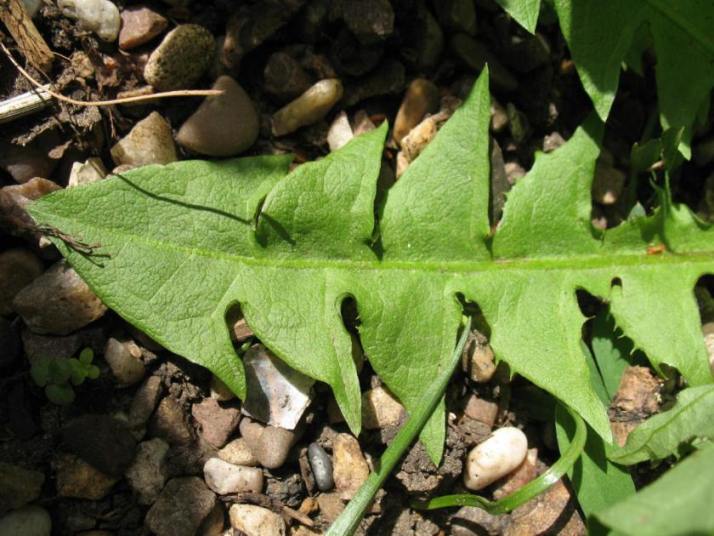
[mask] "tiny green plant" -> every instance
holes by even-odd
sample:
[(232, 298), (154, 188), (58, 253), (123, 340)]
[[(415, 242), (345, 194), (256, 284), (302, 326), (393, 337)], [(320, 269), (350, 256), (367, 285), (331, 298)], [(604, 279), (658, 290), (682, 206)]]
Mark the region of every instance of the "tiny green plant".
[(94, 354), (90, 348), (85, 348), (80, 353), (78, 358), (61, 358), (42, 356), (33, 361), (30, 372), (32, 378), (36, 385), (43, 388), (48, 400), (55, 404), (64, 406), (69, 405), (74, 401), (75, 397), (73, 386), (79, 386), (87, 379), (96, 379), (99, 375), (99, 368), (92, 364)]

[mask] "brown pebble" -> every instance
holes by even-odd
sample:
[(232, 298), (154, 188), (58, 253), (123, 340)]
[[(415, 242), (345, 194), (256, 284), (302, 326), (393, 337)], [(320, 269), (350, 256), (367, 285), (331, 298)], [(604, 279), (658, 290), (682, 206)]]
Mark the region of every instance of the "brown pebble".
[(119, 36), (119, 47), (124, 50), (128, 50), (139, 46), (146, 43), (161, 33), (168, 27), (168, 23), (167, 19), (146, 6), (132, 6), (124, 9), (121, 13), (122, 24)]

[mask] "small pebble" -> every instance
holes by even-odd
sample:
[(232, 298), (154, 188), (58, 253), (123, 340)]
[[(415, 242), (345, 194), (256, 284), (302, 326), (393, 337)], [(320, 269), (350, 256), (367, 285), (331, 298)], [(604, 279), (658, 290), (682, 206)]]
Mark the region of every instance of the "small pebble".
[(341, 2), (342, 18), (352, 34), (364, 45), (379, 43), (387, 38), (393, 33), (395, 15), (389, 0), (361, 0)]
[(592, 186), (592, 196), (595, 201), (604, 205), (612, 205), (618, 200), (623, 190), (626, 178), (625, 173), (614, 167), (601, 158), (596, 161), (595, 173)]
[(229, 515), (232, 528), (241, 532), (249, 536), (285, 536), (286, 532), (286, 528), (285, 523), (281, 517), (270, 510), (259, 506), (247, 504), (233, 504), (229, 511)]
[(71, 169), (68, 183), (68, 187), (75, 187), (96, 182), (105, 178), (108, 173), (101, 159), (97, 157), (90, 157), (84, 162), (74, 162)]
[(168, 27), (168, 23), (167, 19), (146, 6), (131, 6), (125, 8), (121, 13), (122, 26), (119, 35), (119, 47), (124, 50), (128, 50), (144, 44), (148, 42), (161, 33)]
[(296, 439), (296, 435), (294, 431), (272, 426), (264, 426), (249, 419), (242, 419), (240, 426), (240, 431), (252, 453), (258, 460), (261, 465), (269, 469), (275, 469), (283, 465)]
[(487, 338), (475, 331), (470, 333), (462, 355), (462, 363), (464, 370), (469, 376), (471, 380), (477, 383), (486, 383), (491, 380), (496, 370), (495, 357), (492, 349), (488, 342)]
[(251, 99), (238, 83), (230, 76), (220, 76), (211, 88), (224, 91), (223, 95), (207, 97), (198, 108), (182, 125), (177, 135), (176, 139), (179, 144), (195, 152), (206, 155), (219, 157), (236, 155), (248, 149), (256, 140), (259, 132), (259, 118)]
[(379, 96), (395, 94), (401, 93), (404, 89), (405, 85), (405, 67), (401, 62), (394, 60), (386, 60), (368, 75), (355, 84), (351, 84), (345, 92), (344, 104), (348, 107), (352, 106), (364, 100)]
[(538, 471), (537, 465), (538, 459), (538, 449), (529, 449), (525, 458), (521, 464), (517, 468), (507, 475), (493, 492), (493, 496), (497, 501), (513, 493), (537, 477)]
[(136, 456), (133, 463), (127, 470), (125, 475), (129, 484), (136, 495), (138, 504), (149, 505), (155, 502), (164, 486), (168, 476), (167, 466), (165, 462), (169, 447), (168, 443), (159, 438), (155, 438), (138, 444)]
[(499, 62), (495, 55), (490, 52), (484, 44), (465, 34), (458, 34), (451, 38), (450, 44), (452, 49), (456, 56), (460, 59), (470, 68), (479, 73), (483, 69), (484, 65), (488, 64), (490, 77), (493, 84), (499, 88), (507, 92), (514, 91), (518, 88), (518, 82), (514, 76)]
[(44, 474), (38, 471), (31, 470), (7, 463), (0, 462), (0, 515), (8, 510), (19, 508), (33, 501), (39, 497), (45, 478)]
[(215, 447), (219, 448), (224, 446), (237, 428), (241, 417), (240, 410), (234, 407), (224, 407), (220, 405), (218, 401), (212, 398), (207, 398), (199, 403), (192, 406), (192, 415), (194, 419), (200, 426), (202, 437), (209, 443)]
[(58, 161), (50, 158), (47, 153), (51, 147), (46, 147), (46, 144), (35, 142), (26, 146), (22, 146), (0, 141), (0, 169), (4, 169), (13, 179), (17, 183), (22, 184), (36, 177), (41, 177), (46, 178), (52, 175)]
[(282, 108), (272, 116), (272, 131), (274, 136), (281, 136), (291, 133), (304, 126), (310, 125), (322, 119), (341, 98), (343, 94), (342, 83), (336, 79), (327, 79), (317, 82), (299, 97)]
[(272, 54), (269, 58), (263, 73), (266, 91), (281, 102), (287, 102), (297, 97), (309, 89), (314, 82), (312, 77), (306, 72), (297, 60), (290, 55), (284, 52), (277, 52)]
[(114, 338), (109, 338), (104, 350), (104, 358), (109, 365), (115, 378), (116, 378), (120, 385), (128, 386), (139, 382), (144, 378), (146, 371), (144, 364), (141, 360), (141, 349), (132, 341), (120, 341)]
[(127, 468), (132, 464), (135, 455), (137, 443), (133, 436), (129, 427), (125, 421), (105, 414), (86, 414), (71, 420), (62, 428), (62, 444), (66, 450), (78, 456), (102, 472), (113, 477), (122, 477)]
[(62, 260), (51, 267), (47, 271), (21, 290), (13, 299), (13, 309), (22, 316), (27, 326), (33, 331), (41, 334), (46, 333), (65, 335), (85, 326), (103, 315), (107, 309), (99, 299), (73, 269)]
[(493, 133), (501, 133), (508, 125), (509, 118), (505, 108), (500, 103), (492, 98), (490, 112), (491, 110), (490, 129)]
[(208, 459), (203, 467), (204, 479), (209, 487), (215, 492), (221, 495), (244, 492), (261, 493), (263, 486), (263, 474), (260, 468), (235, 465), (216, 457)]
[(94, 500), (99, 500), (107, 496), (119, 478), (110, 476), (97, 469), (82, 459), (72, 454), (60, 453), (54, 463), (57, 493), (61, 497)]
[(0, 253), (0, 315), (9, 315), (13, 312), (12, 301), (19, 292), (34, 280), (42, 274), (43, 266), (40, 260), (30, 251), (21, 249), (10, 249)]
[(246, 372), (247, 389), (248, 395), (242, 407), (242, 413), (273, 426), (291, 430), (295, 428), (311, 400), (311, 390), (314, 380), (291, 368), (261, 345), (254, 345), (245, 354), (243, 360)]
[(136, 123), (129, 133), (112, 147), (110, 152), (114, 162), (118, 165), (140, 166), (152, 164), (166, 164), (178, 160), (170, 125), (158, 112), (154, 111), (142, 120)]
[(129, 424), (133, 431), (144, 427), (150, 418), (156, 407), (161, 396), (162, 389), (161, 380), (158, 376), (151, 376), (138, 388), (131, 403), (129, 413)]
[(411, 82), (402, 101), (395, 120), (393, 134), (393, 139), (398, 143), (424, 118), (427, 113), (434, 113), (438, 111), (440, 101), (439, 96), (439, 91), (435, 84), (426, 79), (418, 78)]
[(506, 109), (509, 120), (508, 126), (513, 140), (517, 143), (521, 143), (530, 135), (531, 129), (527, 118), (525, 114), (516, 108), (513, 104), (509, 102)]
[(230, 442), (217, 452), (217, 456), (221, 459), (231, 464), (251, 467), (259, 464), (258, 460), (253, 454), (248, 445), (247, 441), (243, 436)]
[(199, 477), (182, 477), (170, 480), (166, 485), (158, 498), (146, 515), (145, 522), (148, 529), (158, 536), (195, 536), (199, 528), (212, 512), (216, 506), (217, 500), (216, 496)]
[(27, 506), (20, 509), (12, 511), (0, 519), (0, 535), (15, 536), (50, 536), (52, 527), (52, 523), (49, 513), (43, 508), (36, 506)]
[(332, 462), (329, 455), (326, 452), (319, 444), (312, 442), (308, 448), (308, 458), (316, 484), (320, 491), (328, 491), (333, 488), (334, 484)]
[(362, 396), (362, 423), (365, 429), (369, 430), (374, 429), (379, 429), (397, 425), (401, 422), (405, 415), (404, 407), (383, 387), (376, 387), (365, 392)]
[(418, 156), (428, 144), (436, 135), (438, 131), (438, 124), (436, 116), (429, 116), (423, 120), (408, 133), (401, 141), (401, 147), (407, 162), (413, 162)]
[(565, 140), (559, 132), (553, 132), (543, 137), (543, 152), (548, 153), (553, 151), (565, 144)]
[(151, 54), (144, 69), (144, 79), (158, 91), (186, 89), (193, 87), (212, 63), (215, 50), (214, 36), (204, 27), (194, 24), (185, 24), (176, 27), (166, 35), (160, 44)]
[(336, 488), (343, 500), (350, 500), (368, 477), (369, 475), (369, 468), (360, 447), (359, 443), (352, 435), (344, 433), (339, 433), (335, 438), (333, 442), (333, 475)]
[(475, 491), (483, 488), (514, 470), (522, 463), (526, 456), (528, 447), (526, 436), (522, 431), (514, 427), (503, 427), (493, 432), (491, 436), (471, 450), (467, 457), (464, 474), (464, 483), (467, 488)]
[(494, 426), (498, 413), (498, 404), (484, 399), (475, 394), (471, 394), (467, 400), (464, 409), (464, 414), (471, 419), (478, 421), (486, 425), (489, 430)]
[(119, 9), (113, 3), (108, 0), (59, 0), (56, 5), (62, 10), (62, 14), (66, 16), (78, 20), (80, 29), (92, 32), (98, 35), (101, 39), (110, 43), (116, 41), (121, 23), (121, 18), (119, 14)]
[(354, 136), (347, 114), (343, 110), (337, 114), (331, 124), (327, 134), (327, 142), (331, 152), (333, 152), (339, 149), (348, 143)]
[(190, 443), (193, 439), (193, 432), (187, 421), (183, 410), (181, 406), (174, 398), (168, 396), (162, 399), (149, 425), (149, 431), (152, 436), (159, 437), (165, 440), (172, 445), (184, 445)]
[(345, 505), (339, 494), (335, 492), (329, 493), (322, 493), (318, 495), (317, 499), (321, 515), (328, 523), (332, 523), (343, 512)]
[(115, 4), (108, 0), (58, 0), (58, 6), (64, 15), (78, 20), (81, 29), (94, 32), (103, 40), (109, 42), (114, 42), (117, 38), (120, 29), (121, 19), (119, 11)]

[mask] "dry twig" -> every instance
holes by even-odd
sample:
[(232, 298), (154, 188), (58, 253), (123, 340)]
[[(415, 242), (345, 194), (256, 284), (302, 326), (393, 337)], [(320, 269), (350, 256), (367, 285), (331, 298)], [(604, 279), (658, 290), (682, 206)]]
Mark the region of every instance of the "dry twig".
[(22, 0), (0, 0), (0, 18), (24, 55), (33, 66), (41, 71), (48, 71), (53, 64), (54, 55), (34, 24), (26, 10)]

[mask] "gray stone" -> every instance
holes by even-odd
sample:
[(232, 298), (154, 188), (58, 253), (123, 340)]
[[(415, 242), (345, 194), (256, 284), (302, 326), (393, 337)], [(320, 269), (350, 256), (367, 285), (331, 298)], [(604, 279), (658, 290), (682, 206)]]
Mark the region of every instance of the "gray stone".
[(346, 92), (344, 101), (346, 106), (351, 106), (363, 100), (374, 97), (399, 93), (404, 89), (405, 83), (405, 68), (400, 62), (393, 60), (387, 60), (367, 76), (360, 80), (358, 84), (350, 86)]
[(168, 27), (168, 23), (167, 19), (151, 9), (145, 6), (130, 6), (124, 8), (121, 13), (122, 25), (119, 35), (119, 47), (124, 50), (128, 50), (144, 44), (148, 42), (161, 33)]
[(111, 476), (121, 477), (132, 462), (136, 451), (136, 442), (127, 424), (115, 418), (105, 415), (84, 415), (69, 422), (62, 430), (62, 441), (64, 447), (101, 471)]
[(168, 477), (168, 473), (165, 461), (169, 448), (169, 444), (159, 438), (155, 438), (138, 444), (136, 456), (133, 463), (126, 471), (126, 478), (138, 498), (139, 504), (148, 505), (154, 503), (158, 497)]
[(222, 495), (245, 492), (261, 493), (263, 486), (263, 474), (261, 469), (257, 468), (231, 464), (219, 458), (210, 458), (205, 464), (203, 469), (204, 473), (204, 479), (209, 487), (215, 492)]
[(232, 527), (249, 536), (285, 536), (286, 532), (286, 528), (285, 523), (281, 517), (268, 509), (259, 506), (247, 504), (234, 504), (229, 511), (229, 515)]
[(240, 426), (241, 435), (245, 438), (247, 444), (253, 454), (262, 466), (271, 469), (275, 469), (283, 465), (297, 437), (294, 431), (272, 426), (264, 426), (249, 419), (243, 419)]
[(142, 380), (146, 372), (145, 366), (141, 360), (141, 349), (132, 341), (120, 341), (114, 338), (109, 338), (104, 350), (104, 357), (111, 369), (114, 376), (121, 385), (132, 385)]
[(57, 495), (63, 497), (93, 500), (99, 500), (108, 495), (114, 485), (118, 482), (119, 478), (108, 475), (91, 465), (81, 458), (72, 454), (60, 453), (53, 463), (56, 474)]
[(472, 507), (461, 507), (451, 519), (452, 534), (455, 536), (479, 536), (484, 535), (496, 536), (502, 534), (504, 526), (507, 522), (507, 516), (503, 515), (493, 515), (480, 508)]
[(186, 419), (186, 416), (180, 404), (174, 399), (170, 397), (165, 397), (161, 401), (149, 425), (149, 433), (153, 436), (162, 438), (172, 445), (184, 445), (190, 443), (193, 439), (193, 432)]
[(51, 518), (46, 510), (37, 506), (28, 506), (9, 513), (0, 519), (0, 534), (10, 536), (50, 536), (52, 525)]
[(56, 165), (57, 161), (48, 157), (46, 150), (41, 143), (33, 143), (26, 146), (22, 146), (0, 141), (0, 167), (9, 173), (16, 182), (22, 184), (36, 177), (46, 178), (50, 176)]
[(36, 333), (65, 335), (83, 327), (102, 316), (107, 309), (76, 272), (62, 260), (53, 266), (18, 293), (13, 300), (13, 308), (23, 319), (29, 328)]
[(303, 68), (298, 61), (289, 54), (284, 52), (277, 52), (272, 54), (269, 58), (263, 73), (264, 77), (266, 91), (281, 102), (287, 102), (297, 97), (306, 91), (313, 84), (314, 80)]
[(109, 42), (113, 42), (117, 39), (121, 23), (121, 19), (119, 11), (115, 4), (108, 0), (58, 0), (58, 6), (64, 15), (71, 18), (77, 19), (81, 29), (94, 32), (103, 40)]
[(463, 32), (472, 35), (476, 33), (476, 13), (473, 0), (444, 0), (435, 3), (436, 13), (443, 27), (452, 32)]
[(457, 34), (451, 39), (450, 46), (457, 57), (461, 60), (470, 68), (477, 72), (481, 71), (486, 63), (488, 63), (491, 80), (495, 86), (505, 91), (513, 91), (517, 89), (518, 83), (515, 78), (482, 43), (465, 34)]
[(343, 92), (342, 83), (336, 79), (326, 79), (318, 82), (311, 87), (299, 97), (276, 112), (272, 119), (272, 131), (275, 136), (282, 136), (295, 131), (304, 126), (310, 125), (322, 119), (337, 102), (342, 98)]
[(25, 287), (42, 274), (43, 270), (42, 262), (30, 251), (21, 249), (11, 249), (0, 253), (0, 315), (9, 315), (13, 312), (12, 302), (16, 295)]
[(199, 528), (214, 509), (217, 501), (214, 493), (208, 489), (202, 480), (196, 477), (183, 477), (170, 480), (165, 487), (157, 500), (146, 515), (145, 522), (148, 528), (158, 536), (195, 536)]
[(224, 91), (222, 95), (207, 97), (193, 114), (183, 123), (176, 137), (177, 142), (188, 149), (209, 156), (234, 156), (248, 149), (256, 141), (259, 131), (259, 118), (251, 99), (238, 83), (230, 76), (220, 76), (211, 88)]
[(165, 36), (161, 43), (151, 54), (144, 69), (144, 77), (146, 81), (159, 91), (186, 89), (193, 87), (212, 63), (215, 50), (214, 38), (210, 31), (201, 26), (193, 24), (185, 24), (176, 27)]
[(154, 411), (162, 393), (162, 388), (161, 379), (157, 376), (150, 376), (137, 390), (131, 404), (129, 414), (129, 423), (132, 429), (142, 428), (148, 421)]
[(261, 345), (254, 345), (245, 354), (243, 360), (246, 372), (247, 389), (248, 395), (242, 408), (244, 414), (271, 425), (287, 429), (294, 429), (310, 402), (311, 390), (314, 380), (289, 367)]
[(178, 159), (170, 125), (159, 113), (154, 111), (135, 125), (128, 134), (113, 146), (110, 151), (114, 162), (118, 165), (140, 166), (152, 164), (167, 164)]
[(195, 420), (200, 426), (202, 436), (210, 444), (218, 448), (223, 447), (234, 432), (238, 426), (241, 417), (240, 410), (234, 407), (224, 407), (220, 405), (218, 401), (212, 398), (207, 398), (199, 403), (192, 406), (192, 414)]
[(0, 462), (0, 515), (8, 510), (19, 508), (33, 501), (39, 497), (45, 478), (44, 474), (38, 471), (30, 470), (14, 465)]
[(394, 12), (389, 0), (351, 0), (341, 2), (341, 15), (346, 25), (362, 44), (368, 45), (380, 42), (389, 37), (394, 32)]
[(308, 448), (308, 458), (315, 482), (320, 491), (328, 491), (334, 487), (333, 469), (332, 462), (329, 455), (325, 451), (319, 444), (312, 442)]

